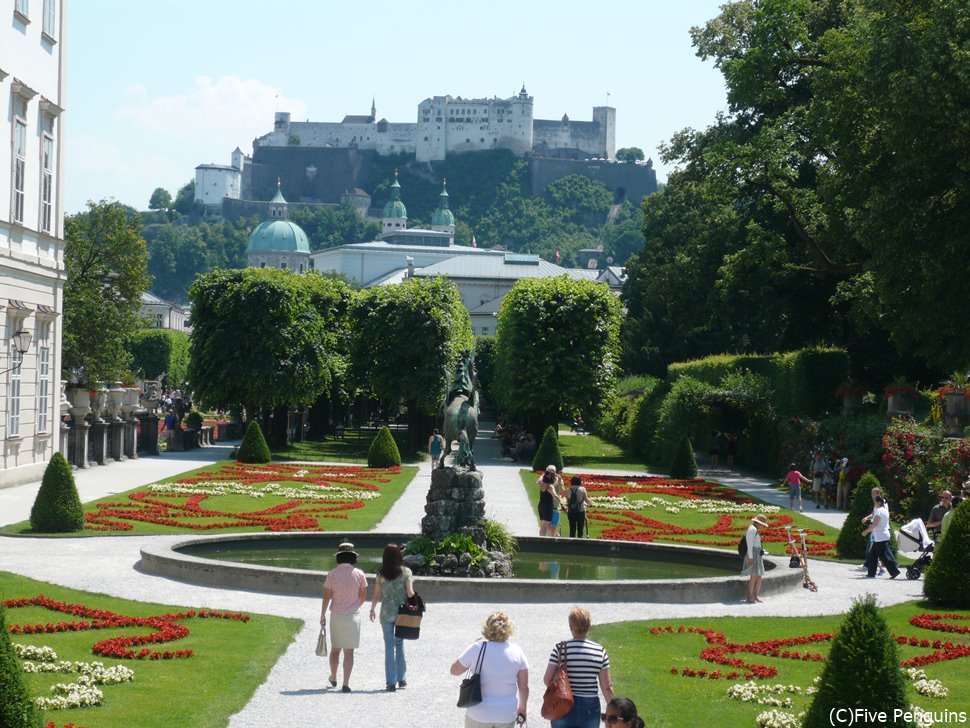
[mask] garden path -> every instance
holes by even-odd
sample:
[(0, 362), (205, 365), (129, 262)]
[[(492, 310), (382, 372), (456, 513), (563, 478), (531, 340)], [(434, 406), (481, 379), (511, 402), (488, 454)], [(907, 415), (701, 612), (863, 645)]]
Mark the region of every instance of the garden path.
[[(233, 728), (367, 725), (376, 728), (399, 728), (412, 725), (447, 728), (461, 724), (461, 711), (454, 707), (459, 679), (450, 676), (447, 669), (463, 648), (477, 637), (485, 616), (498, 608), (508, 612), (518, 627), (512, 639), (523, 647), (530, 663), (530, 725), (545, 725), (538, 715), (543, 691), (541, 680), (550, 647), (567, 635), (566, 617), (571, 603), (432, 604), (424, 622), (422, 639), (408, 646), (408, 688), (389, 695), (384, 690), (382, 638), (376, 625), (365, 624), (351, 684), (355, 692), (343, 695), (325, 688), (326, 664), (314, 655), (320, 603), (318, 599), (269, 595), (189, 585), (139, 572), (136, 566), (142, 544), (181, 540), (185, 536), (121, 537), (39, 539), (5, 538), (0, 545), (0, 569), (67, 586), (132, 599), (205, 608), (249, 611), (303, 619), (305, 624), (244, 709), (230, 719)], [(864, 581), (853, 565), (813, 562), (811, 570), (820, 591), (794, 590), (756, 605), (734, 603), (692, 604), (597, 603), (590, 606), (594, 623), (667, 618), (673, 625), (683, 618), (713, 616), (811, 616), (846, 612), (853, 598), (870, 590), (883, 605), (920, 598), (921, 582), (881, 579)], [(535, 534), (538, 527), (519, 478), (520, 465), (489, 456), (488, 432), (483, 432), (478, 455), (485, 478), (489, 514), (507, 522), (515, 533)], [(123, 464), (77, 475), (84, 501), (158, 479), (184, 453), (134, 461), (137, 473), (121, 484), (108, 482)], [(384, 531), (415, 529), (422, 514), (430, 467), (427, 463), (378, 528)], [(19, 501), (32, 502), (36, 484), (0, 491), (0, 521), (9, 523), (26, 518), (22, 507), (6, 508)], [(197, 467), (200, 461), (185, 459), (181, 470)], [(198, 454), (213, 457), (226, 454), (206, 449)], [(616, 688), (621, 695), (626, 687), (620, 683)]]

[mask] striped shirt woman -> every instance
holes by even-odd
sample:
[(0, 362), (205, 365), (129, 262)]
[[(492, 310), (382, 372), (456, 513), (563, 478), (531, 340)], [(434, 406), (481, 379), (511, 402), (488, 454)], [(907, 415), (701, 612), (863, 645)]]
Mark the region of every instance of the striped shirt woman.
[(586, 638), (592, 622), (589, 611), (582, 607), (575, 607), (569, 613), (569, 623), (572, 639), (559, 643), (553, 648), (543, 681), (546, 686), (551, 682), (561, 659), (565, 660), (574, 700), (573, 708), (562, 718), (551, 722), (553, 728), (595, 728), (599, 727), (601, 707), (598, 695), (601, 690), (607, 703), (614, 697), (610, 672), (610, 664), (608, 654), (602, 645)]

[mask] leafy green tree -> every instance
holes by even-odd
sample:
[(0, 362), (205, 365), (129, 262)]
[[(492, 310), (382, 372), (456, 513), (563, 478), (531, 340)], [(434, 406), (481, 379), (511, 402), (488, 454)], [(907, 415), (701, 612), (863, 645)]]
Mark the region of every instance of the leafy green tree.
[(336, 207), (332, 206), (307, 208), (297, 208), (291, 211), (290, 219), (302, 227), (308, 238), (313, 251), (324, 249), (341, 245), (374, 240), (381, 231), (380, 224), (364, 220), (352, 207), (344, 205)]
[(40, 716), (28, 692), (25, 678), (20, 659), (14, 651), (7, 625), (5, 609), (0, 601), (0, 726), (7, 728), (36, 728), (42, 725)]
[(195, 200), (195, 180), (193, 179), (179, 189), (172, 207), (177, 212), (183, 215), (189, 215), (196, 211), (197, 207)]
[(159, 187), (153, 191), (148, 204), (149, 210), (168, 210), (172, 205), (172, 196), (166, 189)]
[(523, 279), (517, 282), (504, 300), (498, 318), (495, 389), (501, 405), (509, 411), (530, 419), (535, 430), (557, 424), (559, 413), (565, 410), (579, 411), (591, 416), (597, 412), (613, 388), (618, 368), (620, 307), (619, 302), (606, 286), (585, 280), (575, 280), (563, 276), (555, 279)]
[(614, 196), (605, 183), (585, 176), (573, 174), (557, 179), (548, 185), (545, 195), (554, 209), (560, 213), (564, 219), (590, 227), (594, 227), (603, 224), (614, 202)]
[(31, 510), (30, 517), (31, 526), (34, 531), (49, 533), (65, 533), (80, 531), (84, 525), (84, 513), (70, 466), (60, 452), (55, 452), (45, 470), (41, 485)]
[(181, 387), (186, 382), (189, 356), (189, 336), (185, 332), (161, 329), (146, 329), (135, 334), (129, 343), (128, 350), (132, 357), (132, 369), (147, 379), (154, 379), (166, 373), (166, 386)]
[(615, 157), (617, 161), (626, 162), (644, 161), (645, 157), (643, 150), (638, 147), (624, 147), (616, 151)]
[(141, 295), (150, 287), (145, 242), (139, 234), (140, 226), (137, 215), (129, 216), (128, 209), (116, 202), (88, 203), (87, 211), (67, 217), (65, 223), (65, 262), (63, 352), (63, 368), (72, 382), (83, 383), (115, 380), (128, 366), (130, 358), (124, 347), (132, 335), (144, 326), (140, 317)]
[(476, 336), (475, 341), (475, 367), (477, 378), (477, 386), (481, 399), (490, 406), (494, 406), (493, 386), (495, 371), (495, 347), (496, 341), (494, 336)]
[(426, 417), (438, 411), (450, 380), (451, 369), (461, 350), (471, 350), (473, 342), (469, 315), (454, 285), (443, 279), (423, 279), (411, 278), (401, 284), (377, 287), (361, 291), (352, 302), (349, 314), (349, 327), (353, 333), (349, 345), (354, 378), (360, 388), (385, 401), (405, 401), (409, 416), (409, 435), (412, 445), (418, 446), (428, 427)]
[(299, 275), (287, 270), (250, 268), (242, 270), (217, 270), (200, 276), (191, 289), (193, 332), (191, 339), (189, 363), (189, 386), (205, 406), (226, 408), (243, 403), (251, 420), (256, 408), (312, 403), (346, 368), (344, 353), (346, 329), (343, 319), (350, 293), (346, 285), (337, 279), (311, 275)]

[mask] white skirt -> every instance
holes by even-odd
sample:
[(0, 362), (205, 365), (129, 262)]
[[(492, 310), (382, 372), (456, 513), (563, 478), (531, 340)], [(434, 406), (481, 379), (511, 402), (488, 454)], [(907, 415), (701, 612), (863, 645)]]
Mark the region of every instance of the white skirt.
[(330, 614), (330, 629), (331, 649), (357, 649), (360, 643), (361, 625), (359, 614), (345, 615), (336, 615)]

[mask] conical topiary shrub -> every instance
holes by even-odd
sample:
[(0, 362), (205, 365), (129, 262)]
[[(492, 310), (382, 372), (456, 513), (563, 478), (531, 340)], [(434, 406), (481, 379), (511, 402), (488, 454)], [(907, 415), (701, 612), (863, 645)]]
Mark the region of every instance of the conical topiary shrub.
[(243, 439), (236, 456), (238, 461), (244, 463), (267, 463), (271, 461), (271, 454), (269, 448), (258, 423), (255, 420), (250, 422), (247, 428)]
[(923, 589), (925, 596), (935, 604), (948, 607), (965, 609), (970, 607), (970, 580), (966, 579), (970, 571), (970, 500), (964, 500), (948, 518), (945, 536), (938, 542), (930, 567), (926, 573)]
[(369, 467), (382, 468), (401, 466), (401, 456), (396, 443), (388, 427), (382, 426), (373, 440), (368, 450), (367, 461)]
[(821, 679), (818, 691), (802, 725), (806, 728), (830, 728), (832, 710), (843, 709), (849, 714), (855, 708), (873, 710), (875, 705), (890, 717), (888, 722), (878, 725), (909, 726), (905, 721), (893, 722), (894, 710), (908, 710), (905, 679), (900, 667), (896, 643), (885, 620), (879, 612), (874, 594), (868, 594), (854, 602), (839, 628), (832, 645)]
[(674, 453), (670, 467), (670, 477), (678, 479), (688, 479), (696, 477), (698, 471), (696, 459), (690, 439), (687, 435), (682, 436)]
[(559, 446), (557, 431), (553, 426), (549, 426), (545, 431), (541, 443), (537, 449), (533, 460), (532, 467), (533, 471), (543, 471), (548, 465), (552, 464), (556, 466), (558, 472), (562, 473), (564, 466), (563, 460)]
[(874, 507), (871, 495), (872, 488), (880, 487), (880, 481), (871, 472), (867, 472), (860, 479), (854, 488), (851, 495), (849, 511), (845, 519), (836, 543), (836, 551), (841, 558), (863, 559), (866, 554), (869, 537), (860, 535), (864, 529), (861, 522), (862, 518), (872, 513)]
[(28, 693), (20, 661), (14, 651), (5, 620), (5, 610), (0, 603), (0, 726), (14, 728), (34, 728), (41, 725), (40, 717)]
[(84, 524), (83, 510), (70, 466), (60, 452), (55, 452), (45, 470), (41, 486), (36, 497), (30, 513), (30, 521), (32, 529), (39, 532), (56, 533), (76, 532), (82, 529)]

